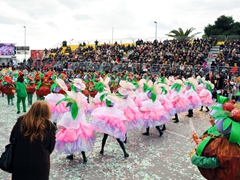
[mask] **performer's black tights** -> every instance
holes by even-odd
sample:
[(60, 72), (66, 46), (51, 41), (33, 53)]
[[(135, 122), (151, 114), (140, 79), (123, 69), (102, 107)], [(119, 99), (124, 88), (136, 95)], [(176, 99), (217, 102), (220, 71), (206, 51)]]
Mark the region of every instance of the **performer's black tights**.
[[(100, 153), (100, 154), (104, 154), (104, 148), (106, 143), (107, 137), (108, 139), (108, 134), (105, 134), (105, 132), (102, 140), (102, 147)], [(128, 155), (125, 149), (123, 142), (118, 138), (115, 139), (118, 141), (118, 142), (120, 146), (124, 153), (124, 156)]]

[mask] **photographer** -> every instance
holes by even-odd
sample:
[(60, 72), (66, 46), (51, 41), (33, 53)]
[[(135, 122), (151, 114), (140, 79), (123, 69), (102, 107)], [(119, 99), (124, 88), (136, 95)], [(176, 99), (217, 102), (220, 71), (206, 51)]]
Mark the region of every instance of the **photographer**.
[(225, 79), (224, 82), (223, 95), (223, 96), (228, 97), (229, 97), (229, 93), (230, 94), (232, 90), (232, 85), (231, 87), (230, 83), (228, 79)]

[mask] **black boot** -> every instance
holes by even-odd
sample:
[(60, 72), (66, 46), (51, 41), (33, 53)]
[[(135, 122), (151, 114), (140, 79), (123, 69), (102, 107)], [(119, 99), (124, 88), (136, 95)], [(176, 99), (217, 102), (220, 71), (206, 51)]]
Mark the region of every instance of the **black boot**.
[(83, 163), (86, 164), (87, 163), (87, 159), (86, 155), (84, 151), (81, 152), (83, 159)]
[(203, 111), (203, 107), (202, 105), (200, 111)]
[(104, 134), (104, 136), (102, 140), (102, 147), (100, 153), (102, 155), (104, 155), (104, 148), (106, 141), (108, 137), (108, 134)]
[(189, 117), (193, 117), (193, 110), (191, 109), (188, 110), (188, 115), (185, 116)]
[(117, 140), (119, 144), (123, 151), (124, 155), (125, 158), (129, 157), (129, 154), (126, 152), (123, 142), (119, 140), (121, 139), (117, 138)]
[(73, 158), (73, 154), (71, 154), (66, 157), (66, 158), (70, 160), (73, 160), (74, 156)]
[(209, 112), (210, 111), (208, 107), (205, 108), (207, 109), (206, 112)]
[(126, 145), (127, 141), (127, 134), (125, 134), (125, 140), (124, 142)]
[(164, 123), (162, 126), (162, 130), (161, 128), (162, 131), (166, 130), (166, 125)]
[(158, 130), (160, 137), (164, 134), (163, 133), (160, 128), (159, 126), (156, 126), (157, 131)]
[(175, 119), (174, 123), (178, 123), (179, 122), (178, 115), (179, 114), (175, 114)]
[(147, 126), (146, 131), (147, 132), (143, 133), (141, 134), (143, 135), (149, 136), (149, 126), (148, 128)]

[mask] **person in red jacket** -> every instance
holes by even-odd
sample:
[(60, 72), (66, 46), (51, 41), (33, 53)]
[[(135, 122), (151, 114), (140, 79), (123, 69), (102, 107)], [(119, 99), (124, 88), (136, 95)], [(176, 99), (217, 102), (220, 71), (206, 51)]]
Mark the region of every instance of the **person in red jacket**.
[(14, 97), (15, 91), (15, 87), (12, 81), (12, 78), (11, 77), (6, 75), (4, 78), (3, 83), (2, 89), (3, 93), (7, 95), (7, 99), (8, 105), (14, 105), (13, 99)]
[(33, 94), (35, 93), (36, 89), (36, 87), (34, 79), (32, 76), (28, 75), (27, 78), (27, 84), (26, 88), (27, 92), (28, 106), (31, 106), (32, 104)]

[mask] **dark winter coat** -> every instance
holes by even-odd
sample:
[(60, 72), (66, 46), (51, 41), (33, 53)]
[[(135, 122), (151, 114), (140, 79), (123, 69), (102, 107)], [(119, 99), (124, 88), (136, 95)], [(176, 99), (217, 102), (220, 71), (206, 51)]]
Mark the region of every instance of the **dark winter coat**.
[(18, 119), (12, 130), (11, 134), (10, 139), (15, 138), (17, 142), (14, 153), (13, 165), (12, 180), (49, 180), (50, 164), (50, 155), (54, 149), (55, 143), (55, 126), (49, 121), (48, 125), (46, 123), (45, 137), (42, 142), (40, 138), (33, 141), (35, 142), (30, 143), (30, 138), (28, 135), (26, 138), (20, 130), (20, 125), (22, 121), (23, 117), (21, 115)]

